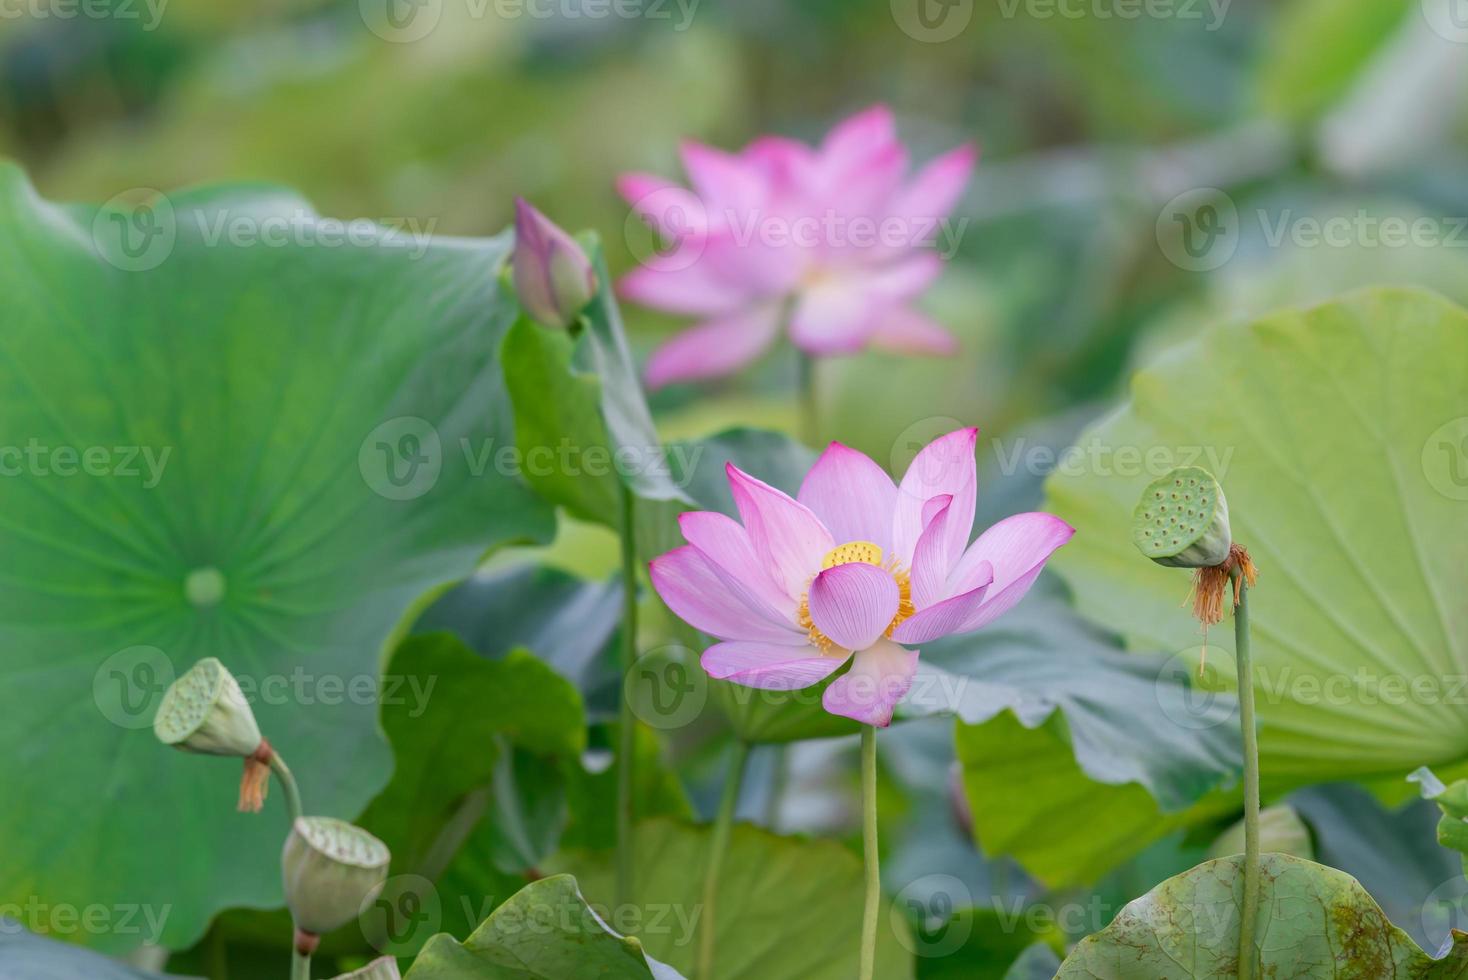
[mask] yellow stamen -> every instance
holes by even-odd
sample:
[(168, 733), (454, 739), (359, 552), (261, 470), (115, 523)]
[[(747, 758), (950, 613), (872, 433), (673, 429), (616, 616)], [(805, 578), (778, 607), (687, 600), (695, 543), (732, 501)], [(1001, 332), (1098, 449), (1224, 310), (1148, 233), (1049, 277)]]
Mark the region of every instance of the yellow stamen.
[[(862, 563), (884, 568), (892, 575), (899, 589), (899, 604), (896, 613), (884, 632), (890, 638), (894, 630), (916, 611), (911, 596), (911, 584), (909, 571), (894, 559), (884, 563), (884, 553), (881, 547), (869, 541), (852, 541), (834, 548), (825, 555), (822, 562), (822, 571), (845, 564)], [(802, 594), (798, 611), (798, 624), (807, 631), (810, 642), (824, 654), (831, 654), (836, 645), (818, 629), (809, 613), (809, 582), (806, 592)]]

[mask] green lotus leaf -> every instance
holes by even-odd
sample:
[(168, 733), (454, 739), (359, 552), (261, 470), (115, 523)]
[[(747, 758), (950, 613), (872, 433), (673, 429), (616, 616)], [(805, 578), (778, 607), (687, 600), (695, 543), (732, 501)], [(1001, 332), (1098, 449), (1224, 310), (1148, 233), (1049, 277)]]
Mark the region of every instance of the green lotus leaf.
[[(23, 924), (7, 918), (0, 918), (0, 976), (17, 980), (183, 980), (130, 967), (92, 951), (67, 943), (32, 934)], [(140, 934), (151, 928), (141, 915), (128, 912), (129, 925), (122, 927), (116, 919), (107, 927), (137, 928)], [(81, 927), (83, 910), (78, 909), (73, 919), (61, 927), (67, 931)], [(64, 915), (69, 913), (55, 909), (47, 909), (44, 914), (51, 919), (59, 911)]]
[[(766, 980), (773, 976), (799, 977), (803, 980), (848, 980), (856, 974), (863, 904), (863, 872), (860, 858), (837, 842), (781, 837), (747, 824), (735, 824), (729, 840), (716, 903), (715, 980)], [(703, 928), (703, 874), (712, 829), (663, 818), (640, 821), (634, 838), (637, 858), (628, 906), (612, 906), (613, 864), (611, 852), (566, 852), (551, 864), (552, 869), (574, 873), (588, 899), (599, 908), (609, 908), (611, 925), (639, 938), (646, 951), (684, 973), (692, 973), (698, 946), (698, 930)], [(879, 930), (876, 975), (886, 980), (912, 978), (912, 940), (899, 911)]]
[[(1249, 550), (1260, 571), (1251, 614), (1265, 795), (1305, 784), (1337, 780), (1377, 781), (1398, 799), (1409, 789), (1402, 777), (1423, 763), (1448, 767), (1468, 761), (1468, 728), (1461, 709), (1461, 679), (1468, 675), (1468, 574), (1461, 534), (1468, 508), (1468, 314), (1436, 295), (1415, 290), (1383, 289), (1357, 292), (1334, 302), (1214, 327), (1136, 374), (1127, 404), (1081, 437), (1078, 445), (1095, 464), (1051, 476), (1047, 508), (1077, 526), (1076, 538), (1051, 563), (1072, 586), (1079, 607), (1144, 649), (1174, 651), (1196, 664), (1203, 639), (1184, 605), (1187, 575), (1142, 560), (1128, 540), (1132, 507), (1154, 472), (1189, 463), (1208, 466), (1227, 492), (1234, 540)], [(1231, 629), (1210, 632), (1208, 662), (1225, 684), (1233, 666)]]
[[(1297, 980), (1448, 980), (1468, 973), (1468, 934), (1454, 931), (1450, 947), (1436, 960), (1420, 949), (1405, 932), (1393, 925), (1357, 881), (1345, 873), (1290, 855), (1265, 853), (1262, 860), (1255, 977), (1291, 977)], [(1210, 860), (1162, 883), (1126, 906), (1105, 929), (1082, 940), (1063, 964), (1055, 980), (1171, 980), (1181, 977), (1215, 980), (1237, 976), (1240, 914), (1243, 890), (1241, 857)]]
[[(328, 225), (288, 191), (246, 187), (183, 192), (136, 207), (59, 206), (41, 200), (15, 168), (0, 169), (0, 278), (7, 301), (0, 373), (0, 456), (17, 477), (0, 480), (0, 550), (6, 557), (0, 613), (0, 682), (10, 694), (0, 736), (11, 749), (0, 777), (17, 806), (0, 807), (0, 828), (9, 856), (0, 866), (0, 904), (39, 895), (49, 903), (169, 906), (163, 945), (186, 947), (222, 907), (278, 905), (282, 886), (275, 863), (288, 823), (277, 793), (260, 816), (235, 814), (238, 765), (166, 750), (147, 728), (171, 678), (205, 656), (218, 657), (240, 680), (264, 734), (294, 767), (311, 813), (354, 817), (387, 780), (391, 758), (376, 723), (380, 661), (402, 616), (427, 590), (470, 574), (486, 550), (511, 540), (544, 540), (551, 527), (549, 510), (511, 477), (473, 469), (461, 448), (512, 439), (512, 419), (496, 351), (515, 311), (498, 296), (493, 269), (506, 257), (507, 240), (415, 241), (381, 227)], [(138, 940), (112, 933), (84, 937), (101, 948), (122, 949)], [(66, 814), (64, 847), (44, 814)]]
[(594, 977), (606, 980), (684, 980), (678, 972), (647, 955), (638, 939), (616, 933), (581, 895), (574, 877), (561, 873), (530, 884), (497, 908), (462, 945), (446, 933), (433, 937), (407, 973), (407, 980), (567, 980), (574, 977)]

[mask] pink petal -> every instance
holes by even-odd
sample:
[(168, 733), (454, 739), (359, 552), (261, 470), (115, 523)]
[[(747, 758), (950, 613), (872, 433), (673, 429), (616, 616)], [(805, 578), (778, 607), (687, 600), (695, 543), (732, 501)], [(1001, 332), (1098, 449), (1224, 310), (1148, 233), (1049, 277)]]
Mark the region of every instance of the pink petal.
[(919, 655), (918, 651), (909, 651), (885, 638), (856, 653), (849, 671), (830, 685), (823, 695), (823, 705), (828, 712), (880, 727), (889, 725), (896, 705), (907, 693), (911, 686)]
[(698, 549), (728, 587), (749, 606), (764, 614), (769, 619), (799, 633), (803, 639), (807, 634), (797, 626), (797, 605), (771, 577), (767, 568), (759, 562), (746, 530), (735, 520), (719, 512), (686, 512), (678, 517), (680, 529), (688, 543)]
[(946, 493), (928, 500), (923, 517), (924, 528), (915, 547), (911, 568), (912, 599), (919, 610), (948, 597), (947, 586), (949, 575), (960, 554), (946, 528), (953, 498)]
[(878, 104), (845, 119), (830, 130), (820, 146), (821, 156), (828, 159), (863, 161), (896, 141), (895, 118), (889, 107)]
[(985, 576), (984, 565), (991, 566), (993, 583), (982, 607), (972, 618), (964, 623), (961, 631), (966, 632), (987, 624), (1012, 607), (1023, 597), (1040, 573), (1050, 555), (1074, 535), (1074, 529), (1064, 521), (1049, 514), (1035, 512), (1015, 515), (993, 525), (976, 539), (956, 565), (951, 578), (955, 590), (967, 589)]
[(807, 474), (796, 498), (810, 508), (829, 530), (836, 542), (870, 541), (890, 553), (892, 518), (896, 497), (896, 486), (886, 472), (863, 453), (833, 441)]
[(677, 335), (660, 347), (650, 358), (645, 371), (645, 379), (650, 388), (661, 388), (671, 383), (724, 376), (733, 373), (756, 359), (771, 344), (778, 334), (778, 306), (760, 305), (707, 321)]
[(904, 354), (951, 355), (957, 353), (959, 347), (957, 339), (943, 327), (925, 315), (909, 309), (899, 307), (884, 312), (880, 315), (870, 336), (870, 342), (873, 347)]
[(665, 238), (674, 241), (690, 236), (696, 237), (708, 235), (709, 221), (704, 204), (695, 193), (675, 183), (654, 175), (639, 173), (628, 173), (617, 178), (616, 185), (618, 192), (629, 204), (633, 212)]
[(891, 573), (880, 567), (860, 562), (839, 565), (822, 571), (812, 582), (809, 592), (809, 609), (812, 620), (821, 633), (844, 649), (863, 650), (881, 637), (897, 612), (900, 600), (898, 586)]
[(818, 356), (851, 353), (859, 350), (866, 344), (872, 312), (863, 292), (848, 281), (830, 280), (811, 287), (800, 295), (790, 326), (790, 338), (804, 352)]
[(618, 292), (624, 299), (665, 312), (698, 316), (719, 315), (736, 311), (749, 303), (749, 294), (742, 284), (721, 278), (713, 262), (702, 262), (702, 241), (690, 241), (668, 255), (653, 259), (651, 263), (630, 272), (618, 282)]
[(784, 493), (750, 476), (729, 462), (726, 469), (735, 503), (759, 560), (791, 598), (798, 600), (821, 565), (823, 558), (834, 546), (830, 533), (810, 510)]
[(860, 287), (872, 302), (887, 305), (900, 303), (914, 298), (922, 293), (940, 277), (944, 267), (944, 261), (934, 252), (920, 252), (884, 266), (879, 267), (863, 275)]
[(918, 453), (899, 484), (894, 523), (894, 548), (898, 560), (911, 567), (917, 541), (926, 525), (923, 521), (924, 507), (931, 498), (946, 494), (952, 497), (949, 514), (944, 527), (952, 554), (960, 554), (967, 543), (972, 527), (977, 491), (975, 448), (978, 429), (970, 427), (947, 434), (935, 440)]
[(968, 184), (977, 159), (977, 148), (967, 143), (929, 162), (914, 177), (896, 196), (892, 204), (891, 213), (912, 221), (915, 226), (925, 222), (931, 224), (945, 219), (951, 212)]
[(761, 640), (790, 645), (809, 644), (806, 635), (789, 629), (788, 625), (770, 620), (759, 610), (749, 605), (727, 589), (709, 561), (691, 544), (661, 555), (650, 563), (650, 576), (655, 590), (673, 612), (698, 630), (723, 639)]
[(767, 187), (760, 170), (739, 157), (693, 141), (685, 141), (680, 148), (680, 153), (691, 183), (709, 212), (712, 227), (720, 227), (729, 215), (757, 210), (766, 202)]
[[(899, 625), (893, 633), (893, 639), (904, 644), (925, 643), (953, 633), (965, 632), (973, 628), (969, 624), (972, 618), (980, 613), (986, 595), (990, 588), (989, 583), (983, 582), (966, 591), (922, 609)], [(983, 568), (975, 570), (977, 578), (982, 578)]]
[(798, 141), (776, 136), (766, 136), (753, 141), (743, 152), (742, 157), (763, 172), (772, 191), (775, 196), (793, 194), (810, 185), (816, 156), (810, 147)]
[(772, 690), (797, 690), (822, 681), (845, 662), (846, 656), (817, 656), (814, 648), (808, 645), (801, 647), (742, 642), (726, 642), (711, 647), (702, 655), (701, 664), (710, 676), (757, 688)]

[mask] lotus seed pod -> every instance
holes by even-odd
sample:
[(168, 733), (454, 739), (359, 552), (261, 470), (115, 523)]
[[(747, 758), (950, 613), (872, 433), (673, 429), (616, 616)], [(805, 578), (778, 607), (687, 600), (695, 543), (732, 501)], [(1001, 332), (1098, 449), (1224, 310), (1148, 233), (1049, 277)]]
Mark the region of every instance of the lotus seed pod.
[(155, 735), (163, 743), (185, 751), (206, 754), (249, 758), (261, 748), (262, 737), (253, 713), (237, 681), (218, 659), (210, 657), (201, 660), (173, 683), (165, 693), (154, 720)]
[(1209, 568), (1221, 565), (1228, 559), (1232, 543), (1226, 498), (1213, 475), (1198, 467), (1182, 467), (1171, 471), (1148, 486), (1134, 511), (1132, 530), (1134, 542), (1142, 553), (1161, 565), (1188, 568)]
[(386, 879), (390, 857), (389, 849), (378, 838), (351, 824), (329, 817), (303, 817), (295, 821), (283, 849), (282, 868), (287, 903), (298, 930), (318, 936), (336, 929), (356, 918), (364, 905), (378, 894)]
[(374, 961), (361, 969), (340, 976), (335, 980), (401, 980), (401, 975), (395, 957), (387, 956)]

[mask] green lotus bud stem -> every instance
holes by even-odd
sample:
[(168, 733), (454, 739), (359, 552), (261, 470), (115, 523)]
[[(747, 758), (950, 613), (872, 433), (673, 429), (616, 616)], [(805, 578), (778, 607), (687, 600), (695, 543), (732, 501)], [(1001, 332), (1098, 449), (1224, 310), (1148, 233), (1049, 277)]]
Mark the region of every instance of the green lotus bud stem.
[(335, 980), (401, 980), (401, 975), (395, 957), (387, 956), (374, 961), (361, 969), (340, 976)]
[(327, 817), (304, 817), (295, 820), (282, 852), (282, 870), (287, 904), (298, 932), (298, 951), (301, 937), (317, 937), (340, 927), (356, 917), (364, 905), (380, 891), (386, 879), (390, 857), (389, 849), (373, 835), (347, 822)]
[(154, 733), (161, 743), (188, 752), (245, 759), (238, 806), (240, 812), (260, 812), (268, 791), (270, 771), (273, 767), (281, 776), (294, 812), (299, 810), (298, 794), (288, 769), (262, 736), (252, 711), (236, 679), (218, 659), (211, 657), (201, 660), (173, 682), (165, 693), (154, 719)]
[(516, 198), (515, 245), (512, 260), (513, 282), (521, 306), (530, 317), (545, 326), (563, 329), (570, 327), (597, 292), (597, 278), (594, 268), (581, 246), (569, 235), (527, 202)]

